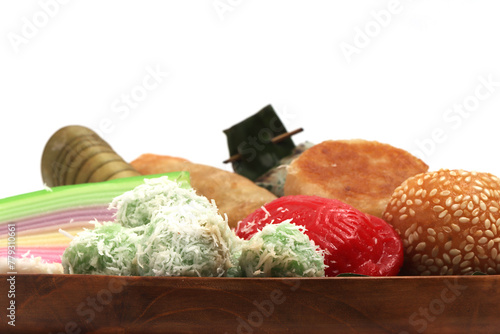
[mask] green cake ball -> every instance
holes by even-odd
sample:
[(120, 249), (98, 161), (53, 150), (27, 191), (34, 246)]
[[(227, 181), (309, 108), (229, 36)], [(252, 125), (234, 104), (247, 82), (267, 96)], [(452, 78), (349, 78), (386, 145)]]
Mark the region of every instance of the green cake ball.
[(173, 207), (182, 204), (188, 204), (205, 207), (209, 207), (211, 204), (206, 197), (196, 196), (193, 188), (186, 188), (186, 184), (180, 184), (174, 180), (170, 180), (166, 175), (162, 177), (144, 180), (144, 184), (140, 185), (129, 191), (113, 199), (109, 207), (117, 209), (116, 217), (115, 221), (127, 227), (135, 227), (145, 225), (149, 223), (154, 212), (159, 208), (164, 206)]
[(111, 222), (106, 222), (102, 224), (96, 222), (94, 229), (86, 229), (75, 236), (63, 253), (62, 262), (64, 273), (69, 274), (85, 274), (118, 275), (127, 276), (136, 275), (134, 261), (136, 254), (136, 246), (140, 238), (134, 229), (125, 228), (121, 225)]
[(290, 223), (290, 219), (277, 224), (270, 224), (265, 226), (262, 230), (258, 232), (242, 246), (242, 253), (240, 259), (240, 263), (243, 275), (249, 277), (321, 277), (325, 275), (325, 270), (324, 257), (317, 246), (311, 241), (307, 235), (303, 233), (304, 227)]
[(166, 207), (162, 207), (153, 213), (150, 224), (146, 226), (142, 239), (138, 246), (137, 261), (137, 267), (140, 275), (147, 276), (209, 276), (214, 277), (225, 276), (228, 271), (236, 265), (231, 261), (231, 248), (235, 247), (237, 238), (228, 227), (227, 222), (219, 215), (215, 206), (206, 207), (188, 202)]

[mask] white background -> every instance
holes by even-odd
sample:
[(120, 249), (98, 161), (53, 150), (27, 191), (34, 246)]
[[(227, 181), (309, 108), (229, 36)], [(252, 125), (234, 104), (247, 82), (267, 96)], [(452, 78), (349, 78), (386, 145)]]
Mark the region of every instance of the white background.
[[(270, 104), (274, 106), (288, 129), (303, 127), (306, 131), (294, 137), (296, 142), (359, 138), (381, 141), (418, 154), (434, 169), (445, 168), (475, 169), (500, 175), (498, 160), (500, 88), (500, 4), (496, 1), (259, 1), (255, 0), (153, 1), (39, 1), (2, 1), (0, 5), (0, 198), (41, 189), (40, 159), (45, 143), (56, 130), (70, 124), (84, 125), (101, 132), (104, 137), (125, 160), (129, 161), (146, 152), (184, 157), (193, 161), (232, 170), (221, 162), (228, 157), (224, 130)], [(117, 109), (124, 94), (138, 93), (149, 69), (169, 73), (130, 110)], [(465, 111), (459, 115), (453, 108), (459, 106)], [(494, 83), (486, 87), (481, 80)]]

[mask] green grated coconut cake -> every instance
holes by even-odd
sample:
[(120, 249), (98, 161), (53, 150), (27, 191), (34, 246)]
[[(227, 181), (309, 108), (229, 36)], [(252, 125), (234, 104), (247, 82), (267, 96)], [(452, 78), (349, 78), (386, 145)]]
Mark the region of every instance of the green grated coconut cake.
[(317, 246), (309, 238), (304, 232), (304, 227), (290, 223), (290, 219), (277, 224), (272, 224), (266, 225), (263, 229), (252, 236), (250, 240), (242, 245), (241, 256), (239, 261), (243, 276), (250, 277), (321, 277), (325, 276), (325, 271), (324, 256)]
[(102, 224), (95, 222), (95, 229), (86, 229), (78, 234), (73, 239), (65, 250), (62, 257), (62, 264), (65, 274), (85, 274), (116, 275), (125, 276), (136, 275), (135, 262), (137, 247), (140, 237), (133, 229), (126, 228), (113, 222), (106, 222)]

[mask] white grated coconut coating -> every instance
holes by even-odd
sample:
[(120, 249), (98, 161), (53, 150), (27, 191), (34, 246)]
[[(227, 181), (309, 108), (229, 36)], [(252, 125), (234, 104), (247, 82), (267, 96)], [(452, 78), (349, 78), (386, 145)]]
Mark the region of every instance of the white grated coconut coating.
[(125, 276), (136, 275), (135, 264), (136, 248), (140, 238), (135, 229), (126, 228), (113, 222), (106, 222), (102, 224), (96, 222), (93, 230), (86, 229), (77, 234), (72, 240), (64, 252), (62, 258), (62, 265), (66, 274), (85, 274), (118, 275)]
[(181, 197), (185, 200), (178, 200), (160, 208), (154, 212), (150, 222), (145, 229), (142, 241), (138, 247), (137, 261), (139, 274), (146, 276), (224, 276), (230, 268), (234, 266), (231, 261), (231, 250), (236, 244), (236, 237), (227, 224), (227, 220), (223, 219), (218, 213), (215, 205), (201, 199), (196, 200), (186, 197)]
[(135, 227), (145, 225), (149, 223), (154, 212), (161, 207), (174, 207), (178, 204), (187, 202), (196, 205), (201, 205), (207, 208), (211, 205), (207, 198), (196, 195), (194, 190), (190, 188), (185, 189), (178, 183), (168, 178), (168, 176), (163, 176), (158, 178), (144, 179), (144, 184), (138, 186), (113, 199), (110, 208), (116, 208), (117, 210), (115, 221), (126, 227)]
[(325, 276), (324, 254), (304, 232), (306, 228), (291, 223), (292, 218), (277, 224), (268, 224), (260, 231), (253, 235), (251, 239), (243, 244), (240, 260), (241, 269), (244, 276), (249, 277), (321, 277)]

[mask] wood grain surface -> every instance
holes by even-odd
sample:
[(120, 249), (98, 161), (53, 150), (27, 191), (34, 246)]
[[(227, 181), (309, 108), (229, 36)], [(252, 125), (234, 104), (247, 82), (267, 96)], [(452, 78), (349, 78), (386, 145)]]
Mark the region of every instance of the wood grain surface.
[[(498, 333), (500, 327), (499, 276), (409, 277), (369, 278), (364, 277), (292, 279), (268, 278), (198, 278), (130, 277), (78, 275), (15, 275), (15, 298), (6, 298), (11, 287), (8, 275), (0, 275), (0, 296), (2, 312), (0, 333), (377, 333)], [(9, 301), (14, 299), (16, 307), (15, 328), (9, 325), (5, 314)]]

